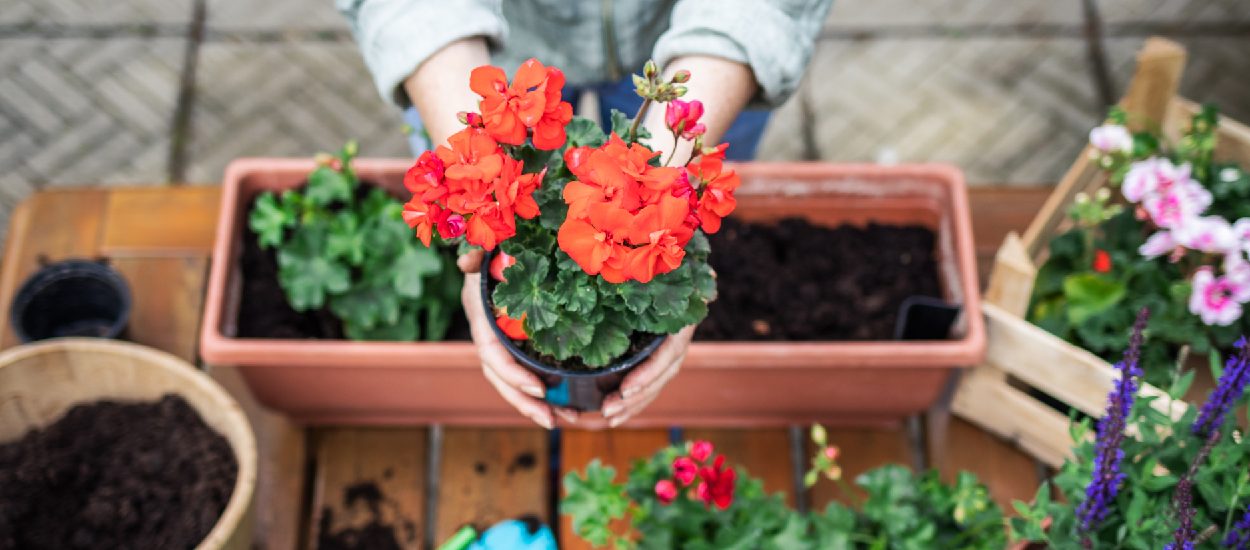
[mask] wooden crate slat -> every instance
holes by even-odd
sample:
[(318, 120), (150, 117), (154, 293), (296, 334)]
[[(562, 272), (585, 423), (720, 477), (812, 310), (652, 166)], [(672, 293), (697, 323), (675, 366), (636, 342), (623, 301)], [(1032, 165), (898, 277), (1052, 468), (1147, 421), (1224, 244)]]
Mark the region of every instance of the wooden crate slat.
[(745, 468), (751, 476), (762, 479), (766, 493), (784, 492), (788, 506), (795, 506), (794, 463), (791, 458), (789, 429), (783, 428), (765, 428), (761, 429), (687, 429), (684, 436), (688, 440), (706, 440), (712, 442), (716, 452), (725, 455), (727, 463)]
[(327, 428), (316, 430), (313, 437), (316, 460), (309, 540), (309, 548), (317, 548), (320, 537), (329, 536), (345, 537), (345, 532), (359, 531), (371, 526), (391, 529), (400, 548), (415, 550), (422, 548), (425, 516), (425, 483), (427, 452), (426, 430), (417, 428)]
[(991, 495), (1007, 514), (1014, 515), (1011, 502), (1015, 500), (1028, 501), (1034, 496), (1041, 481), (1038, 477), (1035, 459), (1012, 444), (993, 435), (960, 418), (953, 418), (945, 439), (941, 444), (944, 448), (943, 460), (935, 466), (947, 482), (952, 482), (960, 471), (971, 471), (988, 487)]
[(952, 404), (952, 412), (997, 435), (1014, 443), (1051, 467), (1058, 467), (1070, 455), (1069, 422), (1067, 417), (1046, 406), (1036, 399), (1005, 383), (1001, 371), (992, 367), (981, 366), (966, 372)]
[[(560, 467), (560, 480), (570, 471), (582, 472), (590, 461), (597, 458), (604, 464), (616, 468), (618, 481), (624, 480), (632, 463), (636, 460), (651, 456), (656, 451), (669, 445), (669, 432), (663, 429), (618, 429), (603, 431), (567, 430), (562, 431)], [(571, 519), (562, 515), (560, 519), (560, 547), (566, 550), (581, 550), (593, 547), (573, 533)], [(627, 522), (617, 522), (614, 527), (622, 531), (628, 526)]]
[[(842, 468), (842, 475), (848, 484), (854, 485), (856, 477), (865, 472), (889, 464), (898, 464), (911, 467), (914, 462), (907, 431), (903, 427), (885, 428), (853, 428), (831, 427), (827, 429), (829, 444), (839, 447), (840, 453), (838, 461)], [(808, 502), (812, 511), (822, 511), (831, 501), (852, 504), (839, 489), (837, 483), (823, 478), (808, 492)], [(803, 463), (810, 468), (814, 447), (809, 438), (805, 438), (806, 452)], [(862, 500), (865, 493), (856, 486), (854, 490)]]
[(985, 294), (985, 302), (994, 304), (1011, 313), (1023, 317), (1027, 312), (1032, 293), (1037, 270), (1032, 261), (1023, 242), (1013, 231), (1006, 236), (995, 257), (995, 262)]
[(482, 531), (500, 521), (531, 515), (550, 525), (549, 499), (549, 433), (540, 429), (504, 429), (446, 428), (442, 443), (434, 541), (436, 546), (449, 538), (464, 525), (471, 524)]
[(100, 247), (103, 253), (112, 256), (136, 254), (193, 254), (206, 256), (210, 253), (215, 235), (216, 221), (220, 199), (220, 188), (215, 185), (171, 188), (115, 188), (108, 197)]
[(112, 259), (111, 263), (133, 288), (142, 284), (143, 292), (132, 292), (133, 304), (125, 338), (137, 343), (154, 347), (174, 354), (194, 364), (207, 273), (208, 261), (207, 256), (169, 256), (165, 257), (126, 257)]
[(40, 267), (39, 258), (44, 257), (52, 262), (70, 258), (94, 259), (99, 256), (99, 240), (108, 191), (100, 189), (83, 188), (79, 189), (42, 192), (31, 196), (15, 214), (11, 221), (0, 281), (0, 303), (3, 307), (3, 313), (0, 317), (0, 348), (7, 348), (19, 343), (9, 324), (8, 310), (18, 286)]
[(208, 372), (242, 407), (251, 424), (257, 440), (258, 471), (252, 516), (254, 547), (269, 549), (298, 549), (302, 537), (301, 526), (306, 510), (304, 501), (308, 461), (307, 430), (294, 424), (284, 416), (270, 412), (258, 403), (238, 371), (232, 367), (212, 367)]

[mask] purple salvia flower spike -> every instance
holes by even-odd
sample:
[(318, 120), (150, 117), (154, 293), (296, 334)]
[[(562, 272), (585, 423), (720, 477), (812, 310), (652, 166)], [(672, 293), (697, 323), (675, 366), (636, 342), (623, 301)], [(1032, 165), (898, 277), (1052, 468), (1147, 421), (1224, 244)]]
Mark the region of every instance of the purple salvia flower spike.
[(1250, 550), (1250, 506), (1245, 511), (1238, 522), (1234, 524), (1230, 531), (1223, 540), (1224, 547), (1236, 550)]
[(1089, 534), (1108, 516), (1110, 505), (1114, 500), (1125, 477), (1119, 468), (1124, 456), (1121, 447), (1125, 434), (1125, 429), (1137, 388), (1136, 379), (1142, 375), (1139, 363), (1144, 330), (1149, 316), (1149, 309), (1143, 308), (1138, 315), (1128, 349), (1122, 361), (1115, 366), (1120, 372), (1120, 378), (1109, 394), (1106, 415), (1097, 423), (1096, 453), (1091, 481), (1086, 489), (1086, 497), (1077, 510), (1081, 531)]
[(1211, 394), (1201, 408), (1199, 416), (1191, 428), (1195, 435), (1203, 436), (1219, 430), (1229, 412), (1244, 393), (1246, 387), (1250, 380), (1250, 347), (1246, 343), (1246, 339), (1243, 335), (1236, 343), (1237, 353), (1229, 358), (1215, 390)]

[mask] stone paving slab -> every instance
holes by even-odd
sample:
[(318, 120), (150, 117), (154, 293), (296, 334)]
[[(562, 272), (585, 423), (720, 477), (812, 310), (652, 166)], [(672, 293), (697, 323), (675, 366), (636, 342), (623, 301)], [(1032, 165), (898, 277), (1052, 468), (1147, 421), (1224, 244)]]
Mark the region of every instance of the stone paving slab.
[(1082, 21), (1080, 0), (834, 0), (825, 28), (836, 28), (870, 26), (906, 26), (1016, 24), (1064, 24), (1079, 25)]
[(1099, 0), (1098, 5), (1103, 20), (1108, 23), (1115, 23), (1131, 21), (1143, 21), (1161, 23), (1215, 23), (1250, 22), (1250, 3), (1245, 0)]
[[(1186, 47), (1188, 54), (1186, 69), (1182, 79), (1180, 93), (1189, 99), (1199, 102), (1211, 102), (1217, 104), (1223, 113), (1241, 122), (1250, 122), (1250, 35), (1242, 38), (1180, 38), (1176, 40)], [(1132, 38), (1113, 38), (1106, 41), (1106, 46), (1110, 69), (1119, 90), (1123, 90), (1132, 76), (1137, 52), (1144, 39)]]
[(187, 23), (191, 20), (193, 0), (0, 0), (0, 24), (22, 23), (91, 24), (95, 25), (118, 24)]
[(399, 110), (378, 97), (354, 43), (340, 42), (257, 44), (209, 43), (201, 46), (195, 109), (193, 115), (187, 180), (198, 183), (219, 181), (225, 166), (232, 159), (245, 156), (308, 156), (317, 152), (335, 150), (351, 137), (359, 140), (363, 156), (409, 156)]
[(143, 184), (164, 182), (168, 137), (184, 45), (184, 40), (120, 38), (103, 41), (91, 39), (17, 39), (0, 39), (0, 168), (0, 223), (7, 225), (8, 208), (35, 190), (50, 186), (101, 183)]
[(210, 30), (304, 30), (308, 29), (348, 31), (348, 23), (335, 9), (334, 0), (207, 0), (207, 23)]
[(949, 162), (963, 167), (971, 183), (1028, 184), (1056, 181), (1081, 148), (1085, 133), (1101, 112), (1088, 77), (1083, 41), (1072, 39), (920, 39), (822, 43), (816, 52), (801, 94), (779, 111), (761, 146), (760, 157), (775, 159), (797, 159), (803, 156), (803, 143), (797, 131), (804, 117), (801, 99), (808, 96), (817, 153), (821, 160), (856, 162)]

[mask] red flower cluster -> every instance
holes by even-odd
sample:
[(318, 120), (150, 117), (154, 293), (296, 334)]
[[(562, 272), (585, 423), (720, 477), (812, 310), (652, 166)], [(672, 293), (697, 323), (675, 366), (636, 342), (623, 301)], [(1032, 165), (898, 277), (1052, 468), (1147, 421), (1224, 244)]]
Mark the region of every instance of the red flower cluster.
[(1110, 272), (1112, 268), (1112, 260), (1108, 252), (1102, 249), (1098, 249), (1095, 253), (1092, 267), (1095, 272), (1104, 274)]
[(566, 140), (565, 127), (572, 117), (571, 105), (560, 100), (564, 79), (562, 72), (532, 59), (522, 64), (510, 86), (502, 69), (489, 66), (479, 67), (471, 74), (471, 88), (484, 98), (478, 103), (482, 113), (465, 113), (462, 118), (468, 127), (450, 137), (448, 143), (422, 155), (405, 175), (404, 184), (414, 196), (405, 206), (404, 218), (425, 245), (429, 245), (435, 228), (442, 238), (454, 238), (464, 234), (469, 243), (492, 249), (500, 242), (516, 234), (515, 216), (530, 220), (540, 213), (532, 194), (541, 183), (544, 173), (523, 174), (523, 163), (506, 154), (501, 144), (522, 145), (532, 130), (534, 147), (548, 150), (561, 148)]
[(684, 247), (699, 227), (710, 233), (719, 230), (721, 218), (729, 214), (736, 204), (733, 194), (740, 182), (737, 174), (723, 167), (725, 145), (705, 152), (684, 169), (652, 166), (651, 162), (658, 154), (640, 143), (627, 144), (615, 134), (600, 148), (579, 147), (566, 150), (565, 163), (577, 179), (566, 184), (562, 195), (570, 210), (558, 233), (558, 245), (590, 275), (599, 275), (612, 284), (635, 279), (643, 283), (679, 267), (685, 254)]
[(736, 470), (724, 468), (725, 456), (717, 456), (711, 465), (706, 463), (712, 456), (713, 447), (711, 443), (706, 441), (697, 441), (692, 444), (689, 456), (681, 456), (675, 459), (672, 465), (674, 480), (660, 480), (655, 487), (657, 498), (663, 504), (667, 505), (675, 500), (680, 489), (689, 487), (698, 479), (699, 483), (695, 487), (695, 496), (709, 506), (715, 505), (718, 509), (725, 510), (732, 504), (736, 479)]
[(532, 57), (519, 67), (510, 86), (503, 70), (493, 66), (478, 67), (471, 72), (470, 89), (482, 97), (479, 107), (485, 130), (498, 142), (514, 145), (523, 145), (530, 130), (533, 130), (533, 144), (537, 149), (554, 150), (563, 146), (566, 139), (565, 126), (573, 119), (572, 105), (560, 99), (565, 80), (563, 73), (555, 67), (547, 67)]

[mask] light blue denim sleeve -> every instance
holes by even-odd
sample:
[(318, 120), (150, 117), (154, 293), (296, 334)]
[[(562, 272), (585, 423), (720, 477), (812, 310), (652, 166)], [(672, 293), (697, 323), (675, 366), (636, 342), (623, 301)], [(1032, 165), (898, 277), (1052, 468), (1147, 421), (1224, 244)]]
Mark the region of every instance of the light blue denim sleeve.
[(412, 103), (401, 85), (421, 63), (444, 46), (458, 40), (475, 36), (485, 36), (496, 48), (507, 38), (507, 25), (502, 15), (501, 0), (336, 0), (336, 8), (347, 18), (380, 95), (404, 108)]
[(761, 90), (760, 99), (769, 105), (778, 105), (786, 100), (797, 88), (810, 58), (814, 43), (833, 0), (680, 0), (673, 9), (670, 28), (659, 38), (653, 55), (661, 66), (682, 55), (711, 55), (750, 65)]

